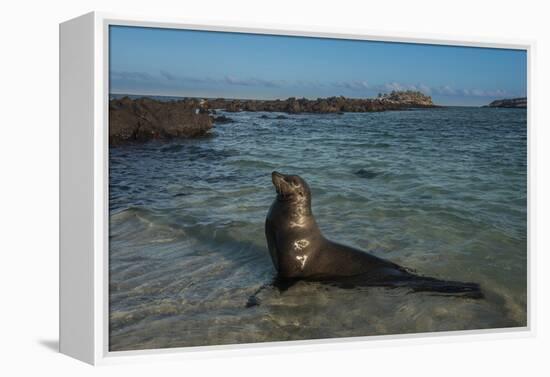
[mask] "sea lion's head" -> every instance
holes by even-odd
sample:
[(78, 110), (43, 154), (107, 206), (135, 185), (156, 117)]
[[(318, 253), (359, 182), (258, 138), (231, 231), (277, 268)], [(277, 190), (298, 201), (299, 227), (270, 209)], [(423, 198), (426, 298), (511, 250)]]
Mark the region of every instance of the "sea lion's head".
[(274, 171), (272, 174), (272, 181), (275, 187), (277, 194), (277, 200), (282, 201), (299, 202), (308, 203), (310, 200), (311, 193), (308, 185), (304, 179), (297, 175), (287, 175)]

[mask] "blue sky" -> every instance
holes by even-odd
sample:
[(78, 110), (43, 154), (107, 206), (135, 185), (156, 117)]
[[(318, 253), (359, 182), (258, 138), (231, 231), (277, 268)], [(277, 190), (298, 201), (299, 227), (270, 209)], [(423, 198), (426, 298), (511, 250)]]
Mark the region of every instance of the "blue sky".
[(340, 95), (357, 98), (372, 97), (381, 92), (412, 89), (431, 95), (435, 103), (445, 105), (483, 105), (495, 99), (526, 96), (527, 58), (525, 50), (512, 50), (347, 40), (246, 34), (116, 26), (110, 26), (110, 93), (205, 97), (248, 98), (266, 99), (296, 97), (314, 98)]

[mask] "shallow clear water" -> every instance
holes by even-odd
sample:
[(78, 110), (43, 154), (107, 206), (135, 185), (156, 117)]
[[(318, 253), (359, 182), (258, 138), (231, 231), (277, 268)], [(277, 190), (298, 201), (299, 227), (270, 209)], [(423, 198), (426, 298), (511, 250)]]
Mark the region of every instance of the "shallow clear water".
[[(227, 114), (237, 122), (216, 126), (211, 137), (110, 148), (110, 350), (123, 350), (371, 335), (520, 326), (526, 326), (527, 226), (526, 111), (513, 109), (446, 108), (426, 110), (336, 115), (302, 114), (274, 120), (276, 113), (245, 113)], [(276, 275), (267, 251), (263, 221), (275, 196), (270, 174), (274, 170), (303, 176), (312, 188), (314, 215), (327, 238), (368, 251), (435, 278), (479, 282), (486, 297), (480, 300), (409, 292), (403, 289), (371, 288), (344, 289), (313, 283), (301, 282), (282, 293), (272, 287), (260, 291), (260, 305), (246, 309), (247, 298)]]

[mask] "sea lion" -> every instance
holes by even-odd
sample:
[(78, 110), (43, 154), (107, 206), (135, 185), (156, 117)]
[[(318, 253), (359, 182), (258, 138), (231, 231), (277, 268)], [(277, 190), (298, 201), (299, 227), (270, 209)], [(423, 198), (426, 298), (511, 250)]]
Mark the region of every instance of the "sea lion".
[(277, 281), (289, 284), (298, 280), (308, 280), (334, 283), (344, 286), (373, 286), (406, 287), (416, 291), (428, 291), (455, 294), (463, 294), (473, 297), (482, 297), (479, 284), (448, 281), (417, 275), (410, 270), (390, 261), (380, 258), (361, 250), (331, 241), (324, 237), (317, 224), (311, 208), (311, 191), (305, 180), (297, 175), (286, 175), (273, 171), (272, 181), (277, 193), (276, 197), (268, 212), (265, 225), (265, 234), (270, 255), (278, 275)]

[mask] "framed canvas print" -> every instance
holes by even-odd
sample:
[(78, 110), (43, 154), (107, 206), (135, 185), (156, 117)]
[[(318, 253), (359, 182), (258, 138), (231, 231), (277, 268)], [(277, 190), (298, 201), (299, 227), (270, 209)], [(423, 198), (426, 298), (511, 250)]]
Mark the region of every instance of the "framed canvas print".
[(253, 28), (241, 25), (209, 25), (91, 13), (61, 24), (60, 29), (60, 241), (60, 351), (90, 363), (172, 355), (176, 357), (197, 350), (221, 352), (268, 347), (296, 347), (335, 342), (436, 336), (488, 336), (492, 333), (530, 333), (528, 140), (530, 43), (440, 40), (411, 36), (387, 36), (338, 31)]

